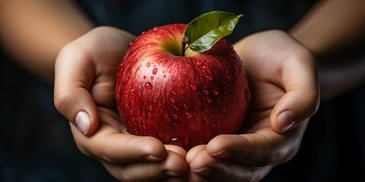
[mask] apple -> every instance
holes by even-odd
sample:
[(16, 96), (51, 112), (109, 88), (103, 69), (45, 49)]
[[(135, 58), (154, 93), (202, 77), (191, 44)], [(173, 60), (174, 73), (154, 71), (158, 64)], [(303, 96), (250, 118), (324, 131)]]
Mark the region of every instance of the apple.
[(242, 63), (232, 46), (226, 39), (219, 39), (210, 49), (203, 52), (197, 52), (191, 49), (187, 49), (187, 38), (184, 34), (187, 28), (187, 24), (170, 24), (153, 28), (139, 35), (129, 47), (119, 66), (116, 77), (115, 94), (116, 102), (121, 119), (126, 125), (129, 133), (139, 135), (156, 137), (164, 143), (178, 145), (188, 150), (195, 145), (204, 144), (214, 137), (220, 134), (232, 134), (237, 133), (243, 123), (250, 98), (246, 73)]

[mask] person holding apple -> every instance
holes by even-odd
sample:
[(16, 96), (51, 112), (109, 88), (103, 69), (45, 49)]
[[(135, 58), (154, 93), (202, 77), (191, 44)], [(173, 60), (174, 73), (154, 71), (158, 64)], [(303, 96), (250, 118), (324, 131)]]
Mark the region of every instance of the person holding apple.
[[(70, 122), (71, 129), (77, 146), (85, 155), (98, 159), (112, 176), (123, 181), (179, 180), (200, 181), (258, 181), (264, 178), (272, 168), (293, 158), (299, 149), (301, 140), (309, 119), (317, 111), (319, 99), (319, 89), (316, 64), (314, 57), (325, 53), (334, 48), (333, 46), (352, 41), (365, 28), (352, 13), (357, 12), (356, 17), (364, 17), (363, 11), (359, 11), (358, 7), (364, 7), (362, 2), (333, 1), (316, 5), (289, 33), (279, 30), (265, 30), (242, 37), (233, 45), (235, 50), (244, 63), (250, 83), (252, 95), (245, 133), (234, 135), (219, 135), (204, 145), (197, 146), (188, 151), (178, 146), (165, 144), (153, 137), (131, 135), (120, 121), (114, 101), (114, 79), (120, 59), (136, 36), (126, 30), (109, 26), (96, 27), (92, 19), (72, 1), (58, 1), (53, 4), (42, 1), (27, 2), (9, 1), (1, 3), (2, 10), (1, 22), (5, 22), (13, 14), (26, 15), (25, 19), (34, 23), (26, 29), (21, 27), (28, 24), (19, 24), (12, 22), (1, 30), (2, 40), (10, 53), (19, 52), (24, 54), (14, 54), (21, 65), (40, 77), (55, 82), (55, 106)], [(334, 28), (338, 24), (321, 25), (327, 18), (328, 12), (335, 14), (338, 7), (349, 7), (351, 13), (342, 15), (341, 20), (349, 26), (342, 25), (336, 35), (328, 34), (323, 27)]]

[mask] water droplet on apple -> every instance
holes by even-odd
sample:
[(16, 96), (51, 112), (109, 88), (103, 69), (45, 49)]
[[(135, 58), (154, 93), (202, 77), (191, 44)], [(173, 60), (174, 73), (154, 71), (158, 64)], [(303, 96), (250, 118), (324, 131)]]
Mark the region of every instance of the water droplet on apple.
[(205, 95), (209, 95), (209, 91), (205, 89), (202, 90)]
[(146, 79), (146, 75), (145, 76), (144, 74), (143, 79)]
[(177, 102), (176, 101), (174, 98), (170, 98), (170, 102), (173, 103)]
[(153, 111), (153, 106), (151, 105), (149, 105), (148, 108), (149, 111)]
[(166, 78), (166, 74), (165, 75), (164, 73), (163, 78)]
[(150, 79), (153, 80), (154, 80), (154, 76), (151, 76)]
[(206, 75), (206, 78), (210, 81), (214, 80), (213, 79), (213, 77), (209, 75)]
[(153, 116), (151, 112), (150, 111), (147, 113), (148, 117), (148, 118), (152, 118), (152, 116)]
[(150, 82), (146, 82), (144, 86), (146, 88), (144, 89), (150, 90), (154, 87), (153, 86)]
[(173, 137), (169, 140), (172, 142), (174, 142), (178, 141), (178, 137)]
[(188, 112), (186, 112), (185, 115), (187, 119), (191, 119), (192, 118), (192, 114)]
[(206, 100), (209, 104), (212, 103), (212, 99), (208, 97), (207, 99), (206, 97)]
[(157, 74), (158, 70), (158, 68), (153, 68), (152, 72), (155, 76)]
[(172, 95), (176, 96), (177, 95), (176, 91), (173, 90), (171, 91)]
[(184, 87), (184, 83), (180, 81), (179, 84), (180, 87)]
[(179, 111), (179, 106), (178, 108), (175, 104), (173, 107), (175, 111)]
[(153, 30), (154, 31), (158, 30), (158, 28), (156, 27), (154, 27)]
[(149, 63), (148, 61), (146, 64), (146, 67), (150, 67), (151, 65), (150, 61)]
[(216, 96), (220, 95), (218, 94), (220, 93), (216, 90), (213, 90), (213, 94)]
[(175, 121), (176, 120), (178, 119), (178, 115), (174, 113), (173, 112), (172, 117)]
[(191, 84), (190, 83), (190, 88), (194, 91), (198, 90), (197, 89), (197, 87), (195, 85)]

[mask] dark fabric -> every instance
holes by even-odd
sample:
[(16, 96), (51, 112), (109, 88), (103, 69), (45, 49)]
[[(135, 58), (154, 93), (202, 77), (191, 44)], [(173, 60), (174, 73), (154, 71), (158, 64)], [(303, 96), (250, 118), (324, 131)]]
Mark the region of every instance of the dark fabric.
[(334, 99), (327, 101), (323, 101), (318, 111), (312, 119), (309, 124), (303, 139), (302, 145), (298, 153), (293, 160), (285, 164), (276, 167), (264, 181), (279, 181), (314, 182), (354, 181), (365, 181), (365, 117), (364, 113), (365, 103), (365, 83), (360, 86)]
[(124, 29), (138, 35), (142, 32), (155, 26), (173, 23), (187, 23), (199, 15), (206, 12), (216, 10), (226, 11), (238, 14), (244, 14), (242, 20), (237, 26), (233, 34), (227, 38), (233, 41), (237, 40), (250, 33), (272, 28), (287, 29), (302, 16), (305, 11), (309, 8), (313, 0), (302, 0), (298, 1), (290, 0), (261, 0), (259, 1), (245, 0), (176, 0), (172, 1), (168, 0), (135, 0), (131, 1), (123, 0), (79, 0), (81, 7), (85, 8), (88, 13), (94, 20), (97, 25), (110, 25)]
[(10, 59), (1, 53), (0, 58), (0, 182), (39, 182), (94, 181), (114, 181), (98, 161), (90, 159), (83, 155), (78, 150), (74, 144), (68, 122), (61, 116), (57, 112), (53, 104), (53, 85), (41, 81), (35, 78), (9, 60)]
[[(58, 114), (53, 105), (53, 85), (38, 80), (16, 65), (0, 50), (0, 181), (8, 182), (19, 181), (31, 182), (36, 181), (89, 181), (115, 181), (97, 161), (86, 157), (79, 152), (73, 141), (67, 120)], [(364, 173), (365, 169), (365, 135), (365, 117), (364, 113), (365, 103), (365, 86), (363, 85), (335, 99), (322, 103), (318, 112), (312, 119), (305, 134), (301, 148), (297, 156), (291, 161), (276, 167), (264, 180), (285, 182), (298, 181), (308, 182), (339, 181), (343, 179), (356, 179), (356, 181), (365, 181)], [(137, 35), (146, 30), (155, 26), (170, 23), (186, 23), (201, 13), (213, 10), (224, 10), (236, 13), (243, 13), (244, 17), (233, 34), (229, 38), (232, 42), (250, 33), (271, 28), (287, 29), (297, 20), (298, 20), (310, 5), (310, 1), (279, 0), (275, 1), (269, 0), (252, 1), (246, 0), (239, 1), (235, 0), (172, 0), (136, 0), (132, 1), (120, 0), (79, 0), (80, 5), (98, 25), (113, 25), (127, 30)]]

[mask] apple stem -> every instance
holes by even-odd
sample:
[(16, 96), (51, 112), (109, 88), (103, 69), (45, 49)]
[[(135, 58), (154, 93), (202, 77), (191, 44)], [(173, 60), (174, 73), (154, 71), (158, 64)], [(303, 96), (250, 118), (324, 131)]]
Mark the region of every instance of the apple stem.
[(187, 46), (188, 41), (188, 37), (186, 36), (184, 36), (182, 40), (182, 50), (181, 55), (184, 56), (185, 56), (186, 44)]

